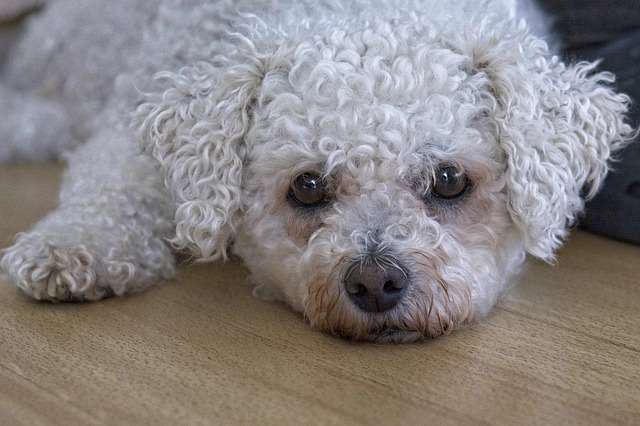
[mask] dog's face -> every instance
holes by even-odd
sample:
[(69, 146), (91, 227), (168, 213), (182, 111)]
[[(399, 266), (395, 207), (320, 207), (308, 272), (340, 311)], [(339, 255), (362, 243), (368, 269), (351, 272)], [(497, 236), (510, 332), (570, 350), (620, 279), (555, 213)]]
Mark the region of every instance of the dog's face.
[(521, 259), (523, 250), (507, 211), (504, 174), (505, 158), (488, 123), (489, 105), (482, 100), (488, 81), (485, 77), (469, 77), (465, 69), (466, 58), (451, 51), (407, 52), (406, 57), (381, 59), (373, 55), (355, 63), (316, 59), (310, 52), (293, 64), (294, 73), (268, 75), (263, 83), (264, 107), (255, 111), (255, 123), (247, 137), (253, 147), (245, 164), (245, 214), (234, 248), (253, 272), (253, 277), (304, 314), (314, 326), (347, 336), (370, 339), (408, 339), (447, 332), (471, 316), (474, 301), (479, 309), (502, 288), (515, 259)]
[[(405, 341), (444, 334), (464, 322), (486, 313), (528, 253), (549, 260), (581, 206), (580, 192), (585, 184), (597, 187), (605, 172), (609, 154), (630, 130), (623, 120), (627, 100), (601, 85), (608, 75), (588, 76), (589, 64), (568, 68), (547, 56), (544, 44), (512, 25), (509, 43), (478, 37), (472, 44), (436, 36), (417, 38), (414, 32), (383, 26), (300, 44), (265, 56), (251, 50), (217, 82), (218, 90), (203, 76), (219, 74), (217, 66), (200, 66), (170, 80), (188, 97), (174, 99), (176, 86), (141, 108), (146, 145), (163, 166), (168, 186), (177, 202), (175, 244), (202, 257), (219, 258), (232, 241), (262, 292), (285, 301), (305, 315), (313, 326), (342, 336), (379, 341)], [(366, 39), (379, 41), (379, 45), (367, 46)]]

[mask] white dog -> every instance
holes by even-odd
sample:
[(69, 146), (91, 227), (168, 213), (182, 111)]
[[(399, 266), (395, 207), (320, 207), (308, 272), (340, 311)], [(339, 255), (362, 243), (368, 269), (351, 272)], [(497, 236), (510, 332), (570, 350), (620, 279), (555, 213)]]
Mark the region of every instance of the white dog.
[(5, 249), (0, 266), (20, 289), (36, 299), (55, 301), (94, 300), (141, 290), (174, 274), (174, 252), (187, 252), (200, 260), (218, 260), (233, 252), (244, 260), (261, 295), (282, 300), (304, 315), (313, 327), (350, 338), (383, 341), (407, 341), (437, 336), (486, 314), (519, 270), (527, 253), (550, 262), (584, 203), (581, 196), (592, 196), (606, 175), (609, 157), (629, 140), (632, 130), (625, 120), (629, 99), (611, 90), (612, 74), (594, 72), (595, 63), (563, 64), (501, 0), (353, 0), (349, 1), (289, 0), (267, 1), (145, 0), (56, 0), (31, 22), (11, 58), (1, 88), (0, 155), (5, 161), (53, 156), (80, 141), (87, 141), (71, 153), (58, 208)]

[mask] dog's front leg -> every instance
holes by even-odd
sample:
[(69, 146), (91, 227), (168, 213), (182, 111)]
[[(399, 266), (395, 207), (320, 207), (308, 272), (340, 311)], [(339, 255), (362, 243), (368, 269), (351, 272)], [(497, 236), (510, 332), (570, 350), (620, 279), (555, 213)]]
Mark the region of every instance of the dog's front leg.
[(152, 160), (138, 154), (134, 143), (124, 130), (112, 131), (101, 133), (70, 156), (70, 167), (64, 180), (59, 207), (39, 222), (28, 232), (18, 235), (14, 245), (5, 250), (0, 261), (0, 268), (9, 275), (12, 282), (27, 294), (39, 300), (62, 301), (96, 300), (112, 295), (120, 295), (141, 290), (158, 281), (169, 278), (174, 275), (174, 257), (164, 240), (172, 228), (172, 209)]

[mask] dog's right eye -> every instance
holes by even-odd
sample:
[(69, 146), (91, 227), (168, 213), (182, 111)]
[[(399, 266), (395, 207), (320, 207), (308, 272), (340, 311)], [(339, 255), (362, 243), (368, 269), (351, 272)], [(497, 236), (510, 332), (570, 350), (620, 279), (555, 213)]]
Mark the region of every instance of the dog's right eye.
[(314, 207), (327, 203), (327, 198), (326, 181), (318, 173), (307, 172), (299, 175), (292, 181), (288, 195), (288, 198), (299, 206), (306, 207)]

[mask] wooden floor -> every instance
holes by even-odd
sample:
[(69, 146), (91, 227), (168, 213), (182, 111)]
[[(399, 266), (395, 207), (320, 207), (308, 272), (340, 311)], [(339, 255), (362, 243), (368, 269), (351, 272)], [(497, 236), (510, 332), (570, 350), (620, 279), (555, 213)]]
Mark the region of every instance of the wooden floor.
[[(137, 296), (89, 304), (48, 305), (30, 301), (4, 282), (0, 283), (0, 425), (90, 424), (294, 424), (519, 424), (640, 424), (640, 248), (577, 232), (560, 255), (557, 268), (532, 261), (522, 283), (510, 292), (486, 321), (452, 335), (421, 344), (392, 346), (350, 343), (309, 330), (301, 318), (283, 306), (254, 299), (246, 282), (246, 270), (237, 263), (195, 266), (182, 270), (176, 280)], [(43, 165), (0, 167), (0, 240), (4, 246), (15, 232), (23, 230), (54, 205), (61, 168)]]

